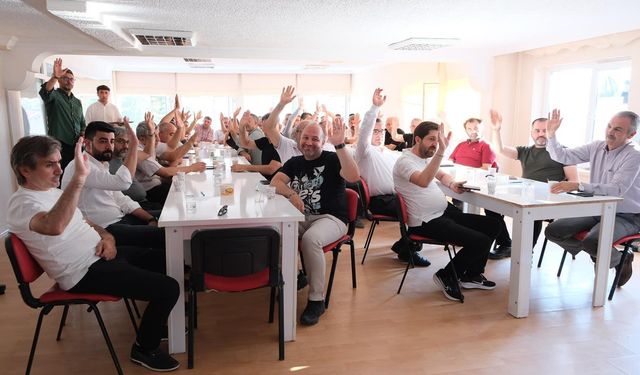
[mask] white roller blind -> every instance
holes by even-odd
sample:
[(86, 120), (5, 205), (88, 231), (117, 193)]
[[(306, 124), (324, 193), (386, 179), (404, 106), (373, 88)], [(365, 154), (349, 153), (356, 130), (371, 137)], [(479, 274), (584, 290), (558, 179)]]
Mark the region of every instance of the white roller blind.
[(177, 92), (183, 95), (194, 95), (230, 96), (238, 94), (241, 90), (240, 85), (240, 76), (237, 74), (200, 74), (180, 73), (176, 75), (176, 82)]
[(297, 75), (297, 90), (301, 95), (318, 94), (343, 94), (348, 95), (351, 91), (351, 75)]
[(281, 91), (284, 86), (292, 85), (296, 85), (296, 76), (293, 74), (241, 74), (241, 90), (243, 94), (248, 95), (264, 94), (269, 95), (280, 95)]
[(176, 73), (154, 73), (132, 72), (115, 72), (116, 79), (117, 91), (119, 95), (175, 95), (176, 91)]

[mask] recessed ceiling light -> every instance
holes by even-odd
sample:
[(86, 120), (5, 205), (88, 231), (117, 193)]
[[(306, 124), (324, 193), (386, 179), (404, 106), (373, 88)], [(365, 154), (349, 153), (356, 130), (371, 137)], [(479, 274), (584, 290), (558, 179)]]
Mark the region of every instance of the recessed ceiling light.
[(428, 51), (451, 46), (452, 45), (459, 41), (459, 39), (453, 38), (409, 38), (402, 41), (393, 43), (388, 46), (391, 49), (397, 50), (420, 51)]

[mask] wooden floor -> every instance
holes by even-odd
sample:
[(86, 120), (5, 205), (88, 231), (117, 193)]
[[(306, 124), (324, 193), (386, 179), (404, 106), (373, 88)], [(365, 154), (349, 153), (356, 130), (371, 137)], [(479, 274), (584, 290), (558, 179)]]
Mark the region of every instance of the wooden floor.
[[(178, 372), (200, 374), (535, 374), (640, 374), (640, 276), (633, 277), (604, 308), (591, 308), (593, 266), (583, 253), (574, 261), (568, 260), (561, 278), (555, 276), (561, 251), (550, 243), (542, 268), (532, 270), (531, 313), (527, 319), (515, 319), (506, 313), (510, 260), (490, 261), (485, 274), (499, 285), (494, 291), (466, 291), (464, 304), (448, 301), (432, 281), (432, 275), (447, 262), (446, 254), (439, 248), (426, 248), (421, 252), (434, 263), (428, 268), (411, 270), (401, 295), (395, 294), (404, 267), (389, 249), (398, 235), (397, 223), (386, 223), (376, 229), (373, 246), (364, 266), (359, 264), (367, 228), (357, 231), (358, 289), (351, 289), (348, 251), (341, 254), (330, 308), (315, 327), (298, 327), (296, 342), (286, 343), (286, 361), (277, 361), (277, 325), (267, 323), (268, 290), (239, 294), (206, 294), (199, 298), (199, 327), (196, 337), (196, 369), (186, 370), (186, 354), (176, 355), (182, 364)], [(55, 342), (55, 335), (61, 312), (55, 310), (45, 319), (32, 374), (111, 374), (115, 371), (94, 317), (78, 307), (72, 309), (61, 341)], [(37, 315), (21, 301), (7, 257), (0, 254), (0, 282), (7, 284), (7, 293), (0, 297), (0, 374), (19, 374), (24, 372)], [(129, 362), (128, 356), (134, 335), (123, 303), (101, 304), (101, 310), (126, 374), (148, 374), (152, 373)], [(298, 313), (304, 308), (307, 290), (299, 292)], [(48, 286), (51, 281), (41, 280), (41, 286)], [(535, 255), (536, 263), (541, 243)]]

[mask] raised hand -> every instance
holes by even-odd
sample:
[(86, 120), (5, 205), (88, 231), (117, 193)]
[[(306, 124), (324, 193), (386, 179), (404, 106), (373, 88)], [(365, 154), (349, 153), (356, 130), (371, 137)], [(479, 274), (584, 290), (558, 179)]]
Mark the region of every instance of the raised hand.
[[(377, 106), (378, 107), (382, 106), (385, 103), (386, 99), (386, 95), (383, 96), (382, 93), (383, 89), (377, 87), (374, 91), (372, 101), (373, 105)], [(359, 121), (359, 114), (356, 114), (356, 115)]]
[(241, 107), (237, 107), (235, 111), (233, 113), (233, 117), (236, 118), (237, 118), (237, 117), (241, 111)]
[(251, 115), (251, 112), (248, 110), (244, 112), (239, 122), (239, 126), (242, 131), (245, 131), (249, 123)]
[(145, 122), (147, 125), (149, 129), (151, 134), (154, 134), (155, 132), (156, 125), (153, 119), (154, 115), (150, 112), (146, 112), (145, 115)]
[(78, 180), (84, 181), (90, 172), (90, 165), (88, 161), (86, 156), (82, 152), (82, 146), (84, 141), (84, 137), (80, 136), (75, 146), (75, 153), (74, 157), (75, 169), (74, 177), (80, 179)]
[(174, 108), (176, 109), (180, 109), (180, 102), (178, 94), (175, 95), (174, 104)]
[(295, 95), (294, 94), (295, 88), (292, 86), (288, 86), (284, 88), (283, 87), (280, 99), (280, 104), (285, 105), (290, 103), (297, 96)]
[(186, 112), (182, 111), (182, 119), (184, 124), (188, 123), (188, 121), (191, 116), (191, 112), (189, 111)]
[(54, 77), (58, 79), (62, 77), (67, 73), (68, 69), (62, 69), (62, 59), (57, 57), (54, 61), (53, 70), (54, 68), (53, 73)]
[(548, 137), (552, 137), (555, 136), (555, 133), (559, 128), (563, 120), (560, 110), (556, 108), (552, 110), (551, 114), (548, 115), (549, 121), (548, 119), (547, 126), (547, 133)]
[(452, 136), (452, 133), (450, 132), (449, 131), (445, 138), (444, 129), (444, 123), (441, 123), (438, 128), (439, 135), (438, 138), (438, 142), (439, 146), (437, 151), (440, 153), (444, 152), (448, 146)]
[(493, 130), (498, 131), (500, 131), (502, 123), (502, 117), (500, 113), (498, 111), (491, 109), (490, 112), (490, 116)]
[(344, 143), (345, 137), (345, 128), (342, 119), (338, 117), (333, 120), (333, 124), (327, 127), (327, 131), (328, 141), (335, 146), (335, 145), (339, 145)]
[(203, 116), (202, 115), (202, 111), (200, 110), (196, 113), (195, 118), (195, 120), (196, 122), (200, 120)]

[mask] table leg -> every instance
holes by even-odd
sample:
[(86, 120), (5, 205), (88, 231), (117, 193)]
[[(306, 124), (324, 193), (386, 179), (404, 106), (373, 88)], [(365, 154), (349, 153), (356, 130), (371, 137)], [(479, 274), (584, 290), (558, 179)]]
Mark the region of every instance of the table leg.
[(593, 306), (602, 306), (605, 304), (607, 289), (607, 280), (611, 254), (611, 245), (613, 242), (613, 233), (615, 218), (616, 203), (604, 203), (601, 216), (601, 220), (599, 232), (598, 247), (596, 262), (596, 272), (594, 284), (593, 298), (592, 301)]
[(296, 317), (297, 295), (297, 282), (298, 256), (298, 222), (289, 222), (282, 225), (281, 235), (282, 241), (282, 270), (284, 282), (284, 331), (285, 341), (293, 341), (296, 337)]
[(185, 315), (184, 274), (184, 254), (183, 233), (182, 228), (176, 227), (168, 227), (165, 229), (166, 245), (166, 267), (167, 275), (172, 277), (179, 283), (181, 292), (177, 301), (169, 316), (168, 326), (169, 332), (169, 338), (168, 347), (170, 353), (182, 353), (186, 351), (185, 332)]
[(529, 312), (530, 286), (532, 255), (533, 224), (532, 213), (529, 209), (523, 209), (517, 211), (513, 218), (513, 232), (509, 289), (508, 312), (516, 318), (527, 317)]

